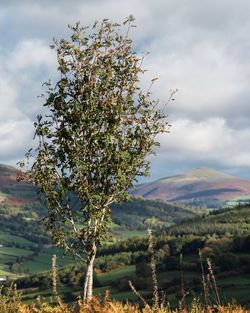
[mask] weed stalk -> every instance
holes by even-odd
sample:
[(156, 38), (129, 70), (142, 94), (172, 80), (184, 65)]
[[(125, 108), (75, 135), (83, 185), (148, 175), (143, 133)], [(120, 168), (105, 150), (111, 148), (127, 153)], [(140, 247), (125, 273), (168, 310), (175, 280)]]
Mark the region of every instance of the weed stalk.
[(183, 312), (185, 313), (187, 312), (186, 308), (185, 297), (184, 285), (183, 272), (183, 263), (182, 254), (180, 254), (180, 266), (181, 282), (181, 286), (182, 298), (183, 308), (184, 306)]
[(52, 278), (53, 292), (58, 303), (57, 285), (57, 281), (56, 277), (57, 279), (56, 266), (56, 255), (55, 253), (52, 257)]
[(129, 279), (129, 285), (131, 289), (140, 299), (143, 303), (145, 307), (146, 308), (150, 309), (150, 312), (152, 312), (150, 308), (150, 307), (146, 301), (136, 289), (133, 285), (131, 281)]
[(154, 287), (153, 296), (153, 302), (154, 310), (156, 313), (159, 309), (159, 298), (158, 285), (156, 271), (155, 260), (155, 256), (154, 252), (152, 235), (152, 231), (153, 230), (149, 229), (148, 230), (149, 247), (151, 254), (151, 261), (152, 271), (153, 289)]
[(200, 258), (201, 265), (202, 275), (202, 283), (204, 291), (205, 303), (206, 313), (209, 313), (208, 302), (208, 297), (207, 286), (205, 278), (205, 274), (203, 264), (202, 258), (202, 254), (200, 249), (198, 249)]
[(215, 298), (218, 306), (221, 307), (221, 303), (219, 295), (217, 286), (215, 277), (213, 271), (211, 261), (207, 258), (208, 269), (211, 277), (212, 277), (213, 282), (214, 286), (214, 288), (216, 296)]

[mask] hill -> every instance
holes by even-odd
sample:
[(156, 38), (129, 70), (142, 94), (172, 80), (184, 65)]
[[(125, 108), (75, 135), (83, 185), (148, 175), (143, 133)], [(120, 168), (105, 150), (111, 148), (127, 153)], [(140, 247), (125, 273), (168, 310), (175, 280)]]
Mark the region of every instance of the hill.
[[(235, 208), (215, 211), (206, 216), (196, 216), (198, 212), (185, 206), (160, 200), (147, 199), (135, 197), (130, 202), (112, 206), (114, 222), (111, 230), (116, 237), (130, 237), (136, 234), (142, 234), (149, 225), (157, 231), (154, 237), (155, 255), (158, 262), (159, 283), (161, 288), (165, 290), (170, 300), (178, 302), (180, 292), (179, 253), (183, 254), (183, 264), (185, 285), (190, 294), (200, 297), (199, 293), (201, 289), (200, 270), (200, 263), (197, 252), (198, 247), (202, 250), (204, 258), (209, 257), (212, 261), (220, 290), (225, 299), (231, 299), (231, 294), (241, 303), (247, 303), (250, 281), (249, 256), (250, 218), (250, 207), (246, 205)], [(26, 273), (34, 274), (51, 268), (51, 256), (57, 252), (58, 267), (73, 263), (72, 258), (60, 259), (58, 251), (50, 247), (49, 237), (37, 220), (46, 213), (46, 209), (42, 207), (35, 197), (36, 193), (35, 189), (29, 184), (16, 184), (15, 179), (16, 170), (7, 166), (1, 166), (1, 184), (0, 189), (5, 198), (0, 207), (0, 244), (4, 246), (0, 248), (0, 275), (21, 274)], [(150, 261), (150, 253), (148, 249), (148, 243), (146, 239), (137, 237), (126, 240), (117, 240), (113, 245), (106, 245), (99, 249), (95, 267), (99, 284), (96, 293), (110, 288), (113, 296), (129, 298), (133, 297), (128, 285), (128, 279), (132, 280), (138, 290), (149, 289), (142, 295), (152, 294), (151, 287), (151, 279), (144, 273), (138, 277), (136, 265)], [(75, 297), (81, 290), (80, 284), (84, 269), (82, 264), (72, 264), (58, 271), (58, 280), (61, 285), (61, 291), (65, 298)], [(43, 293), (47, 294), (51, 284), (48, 280), (48, 273), (40, 273), (17, 281), (18, 288), (24, 288), (24, 299), (29, 299)], [(162, 226), (174, 224), (166, 229)], [(196, 173), (199, 179), (202, 174)], [(228, 181), (228, 174), (224, 180)], [(190, 218), (182, 222), (183, 218)]]
[(28, 204), (37, 202), (36, 189), (32, 185), (27, 183), (21, 182), (20, 183), (16, 181), (17, 174), (18, 170), (11, 166), (0, 164), (0, 205), (8, 205), (12, 207), (20, 207), (25, 204)]
[[(176, 223), (183, 219), (195, 216), (201, 212), (200, 210), (192, 208), (188, 208), (182, 205), (172, 204), (162, 200), (156, 200), (144, 199), (140, 197), (132, 197), (131, 200), (125, 203), (117, 204), (112, 204), (111, 208), (113, 212), (112, 215), (114, 222), (113, 229), (121, 227), (127, 230), (146, 230), (149, 225), (155, 229), (167, 225), (171, 225)], [(14, 217), (17, 223), (22, 219), (28, 222), (33, 222), (45, 216), (47, 211), (45, 207), (40, 202), (37, 196), (36, 188), (29, 183), (21, 182), (17, 182), (16, 179), (18, 170), (10, 166), (0, 164), (0, 221), (7, 218), (12, 220)]]
[(152, 200), (139, 197), (131, 197), (130, 201), (119, 204), (112, 204), (111, 206), (114, 225), (112, 225), (112, 233), (115, 238), (126, 238), (133, 235), (140, 235), (139, 231), (146, 235), (146, 231), (149, 227), (153, 230), (162, 229), (163, 227), (173, 225), (185, 219), (191, 218), (195, 216), (200, 215), (205, 212), (204, 210), (193, 208), (195, 207), (186, 207), (180, 204), (170, 203), (163, 200)]
[[(250, 204), (244, 204), (232, 209), (224, 209), (213, 211), (206, 216), (198, 217), (184, 221), (177, 225), (172, 226), (155, 233), (153, 238), (154, 244), (154, 255), (157, 261), (157, 270), (159, 287), (167, 296), (171, 306), (177, 306), (182, 298), (182, 293), (180, 267), (180, 253), (182, 257), (182, 272), (184, 287), (186, 294), (186, 303), (191, 303), (194, 298), (204, 300), (202, 293), (201, 260), (198, 254), (198, 248), (201, 252), (206, 282), (208, 290), (209, 301), (214, 301), (214, 292), (211, 274), (206, 261), (208, 257), (212, 263), (213, 272), (216, 278), (218, 291), (221, 301), (225, 304), (233, 298), (240, 304), (249, 305), (250, 267), (250, 255), (249, 251), (250, 237)], [(151, 255), (146, 238), (133, 237), (127, 240), (118, 241), (111, 245), (106, 245), (99, 249), (95, 265), (95, 294), (101, 293), (103, 295), (107, 289), (111, 290), (111, 296), (117, 299), (128, 299), (133, 302), (136, 298), (129, 286), (128, 281), (132, 281), (136, 289), (149, 301), (152, 296), (152, 287), (151, 270), (149, 266)], [(82, 290), (81, 283), (85, 269), (83, 264), (77, 263), (58, 270), (59, 293), (67, 301), (73, 301)], [(17, 285), (23, 289), (24, 301), (37, 297), (38, 293), (47, 296), (48, 300), (51, 293), (48, 280), (48, 272), (39, 274), (17, 280)]]
[(131, 191), (131, 194), (141, 196), (150, 199), (162, 199), (171, 202), (177, 202), (201, 206), (214, 207), (218, 207), (224, 204), (228, 201), (237, 197), (248, 196), (250, 195), (250, 181), (242, 179), (216, 171), (206, 167), (202, 167), (182, 174), (160, 179), (150, 183), (139, 184), (134, 191)]
[[(30, 183), (16, 182), (17, 170), (13, 167), (0, 164), (0, 245), (4, 246), (0, 248), (0, 275), (19, 274), (26, 272), (38, 272), (51, 268), (51, 258), (54, 253), (61, 254), (52, 248), (50, 236), (39, 220), (47, 215), (47, 209), (37, 200), (36, 189)], [(129, 238), (135, 236), (145, 236), (147, 228), (150, 226), (153, 230), (158, 230), (165, 226), (172, 225), (180, 221), (184, 218), (189, 218), (200, 214), (200, 210), (195, 210), (191, 208), (186, 208), (182, 205), (170, 204), (164, 201), (156, 200), (150, 200), (139, 198), (132, 198), (130, 202), (120, 204), (112, 204), (112, 216), (114, 221), (111, 225), (110, 241), (117, 239)], [(73, 258), (69, 257), (61, 261), (58, 265), (64, 265), (73, 262)]]

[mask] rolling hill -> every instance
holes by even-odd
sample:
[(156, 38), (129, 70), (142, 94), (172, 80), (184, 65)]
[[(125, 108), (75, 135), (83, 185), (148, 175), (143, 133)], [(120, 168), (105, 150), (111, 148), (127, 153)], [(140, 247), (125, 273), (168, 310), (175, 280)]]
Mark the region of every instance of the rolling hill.
[[(180, 275), (182, 275), (183, 283), (186, 293), (186, 303), (191, 303), (194, 298), (199, 299), (199, 304), (203, 302), (201, 272), (204, 271), (207, 282), (207, 288), (210, 302), (214, 300), (214, 286), (211, 279), (211, 273), (207, 266), (206, 261), (209, 257), (216, 280), (216, 288), (222, 303), (234, 300), (243, 305), (249, 305), (250, 267), (250, 256), (249, 252), (250, 242), (250, 204), (242, 204), (232, 209), (223, 209), (212, 211), (206, 216), (196, 217), (154, 233), (154, 254), (157, 261), (158, 287), (166, 293), (171, 306), (177, 306), (182, 296)], [(151, 269), (149, 265), (151, 255), (148, 248), (148, 242), (146, 238), (133, 237), (127, 240), (117, 241), (111, 245), (106, 245), (98, 249), (95, 265), (95, 294), (102, 293), (106, 290), (111, 290), (111, 297), (118, 299), (124, 299), (135, 300), (134, 295), (128, 283), (129, 279), (144, 298), (150, 301), (152, 297), (152, 286)], [(84, 271), (84, 265), (79, 263), (66, 266), (58, 270), (59, 294), (64, 299), (74, 299), (82, 292), (81, 275)], [(44, 272), (16, 280), (17, 285), (23, 289), (24, 300), (37, 298), (37, 294), (51, 294), (47, 281), (48, 273)], [(180, 259), (182, 264), (182, 274), (180, 274)], [(198, 253), (200, 248), (201, 259)], [(201, 268), (201, 261), (203, 265), (203, 270)]]
[[(0, 165), (0, 268), (0, 275), (13, 273), (20, 274), (26, 271), (33, 272), (49, 269), (51, 265), (51, 257), (55, 252), (51, 244), (50, 235), (46, 233), (45, 227), (37, 221), (46, 216), (48, 210), (37, 200), (36, 189), (31, 184), (16, 182), (17, 170), (13, 167), (4, 165)], [(161, 229), (162, 227), (175, 224), (185, 218), (195, 217), (201, 211), (190, 208), (186, 208), (182, 205), (176, 204), (170, 204), (165, 201), (143, 199), (139, 197), (132, 197), (131, 201), (120, 205), (116, 204), (112, 204), (113, 218), (114, 222), (110, 226), (111, 230), (110, 239), (115, 238), (129, 238), (135, 236), (144, 236), (149, 226), (155, 230)], [(73, 261), (72, 258), (68, 258), (66, 264)], [(66, 262), (61, 262), (64, 266)]]
[[(197, 255), (197, 248), (201, 248), (204, 257), (209, 257), (212, 261), (223, 299), (230, 299), (231, 295), (240, 292), (239, 303), (245, 303), (248, 296), (250, 274), (249, 265), (249, 209), (250, 205), (210, 212), (208, 216), (195, 216), (201, 211), (186, 207), (182, 204), (170, 203), (163, 200), (150, 199), (139, 197), (132, 197), (131, 201), (112, 207), (114, 223), (111, 227), (114, 236), (123, 238), (141, 234), (149, 226), (155, 229), (154, 244), (156, 257), (159, 262), (158, 267), (160, 288), (166, 291), (169, 297), (174, 301), (178, 299), (180, 285), (179, 278), (179, 254), (184, 253), (183, 265), (186, 288), (193, 294), (201, 290), (200, 271), (200, 261)], [(46, 209), (36, 200), (36, 190), (29, 184), (20, 184), (15, 181), (17, 170), (11, 167), (0, 165), (0, 189), (2, 200), (0, 204), (0, 276), (9, 276), (13, 278), (20, 275), (34, 274), (51, 268), (51, 256), (58, 252), (51, 248), (49, 238), (42, 226), (37, 223), (38, 219), (46, 214)], [(113, 245), (105, 245), (98, 250), (98, 256), (96, 262), (100, 290), (112, 288), (113, 295), (118, 296), (131, 295), (124, 284), (131, 275), (135, 282), (140, 282), (140, 278), (136, 277), (136, 264), (143, 261), (147, 263), (150, 258), (147, 239), (135, 237), (124, 241), (117, 240)], [(176, 187), (176, 193), (169, 199), (174, 202), (193, 199), (189, 195), (198, 193), (199, 197), (194, 199), (225, 201), (227, 194), (231, 198), (248, 194), (246, 181), (205, 168), (201, 168), (187, 173), (158, 181), (158, 183), (170, 180), (172, 188)], [(58, 271), (62, 293), (68, 292), (72, 296), (73, 287), (78, 295), (80, 288), (79, 279), (83, 269), (77, 265), (71, 265)], [(47, 273), (25, 277), (16, 284), (22, 288), (33, 288), (33, 295), (28, 294), (26, 300), (36, 297), (40, 287), (45, 289), (41, 292), (48, 293)], [(58, 267), (73, 263), (72, 258), (68, 257), (64, 259), (58, 258)], [(145, 287), (145, 276), (141, 280), (144, 289)], [(193, 216), (192, 220), (180, 221)], [(233, 284), (226, 281), (233, 278)], [(167, 228), (161, 226), (174, 225)], [(189, 183), (193, 187), (187, 187)]]
[(31, 185), (23, 182), (19, 183), (16, 181), (17, 173), (17, 169), (11, 166), (0, 164), (0, 205), (6, 204), (12, 206), (19, 207), (26, 203), (32, 203), (36, 202), (36, 192), (35, 188)]
[(150, 199), (161, 199), (172, 202), (177, 202), (202, 206), (202, 205), (207, 204), (207, 206), (216, 207), (226, 204), (226, 201), (239, 197), (250, 195), (250, 181), (242, 179), (222, 173), (206, 167), (202, 167), (182, 174), (160, 179), (150, 183), (139, 184), (134, 191), (131, 191), (131, 194), (141, 196)]
[[(129, 229), (144, 229), (146, 230), (152, 218), (155, 224), (174, 224), (185, 218), (192, 217), (198, 214), (200, 211), (189, 208), (185, 208), (183, 205), (171, 204), (161, 200), (154, 200), (144, 199), (140, 197), (132, 197), (132, 199), (126, 203), (118, 204), (112, 204), (111, 208), (113, 212), (112, 214), (114, 221), (117, 225), (122, 225)], [(45, 216), (47, 211), (41, 204), (37, 198), (36, 188), (29, 183), (19, 182), (16, 181), (17, 171), (14, 167), (0, 164), (0, 221), (5, 217), (18, 216), (19, 218), (23, 217), (26, 221), (35, 220)]]

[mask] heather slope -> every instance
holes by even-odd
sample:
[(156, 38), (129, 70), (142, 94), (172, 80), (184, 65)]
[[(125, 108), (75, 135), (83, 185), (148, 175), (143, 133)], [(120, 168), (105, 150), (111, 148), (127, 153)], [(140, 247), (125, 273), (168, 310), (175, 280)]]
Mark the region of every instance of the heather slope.
[(17, 169), (11, 166), (7, 165), (0, 164), (0, 206), (4, 204), (14, 207), (20, 207), (25, 204), (29, 204), (37, 202), (36, 189), (30, 184), (22, 182), (17, 182), (16, 179), (18, 171)]
[(225, 174), (206, 167), (202, 167), (179, 175), (164, 178), (151, 183), (141, 184), (137, 186), (136, 190), (131, 193), (150, 199), (161, 199), (176, 202), (184, 202), (184, 203), (199, 199), (214, 199), (223, 201), (231, 199), (236, 197), (250, 195), (250, 181), (249, 181)]

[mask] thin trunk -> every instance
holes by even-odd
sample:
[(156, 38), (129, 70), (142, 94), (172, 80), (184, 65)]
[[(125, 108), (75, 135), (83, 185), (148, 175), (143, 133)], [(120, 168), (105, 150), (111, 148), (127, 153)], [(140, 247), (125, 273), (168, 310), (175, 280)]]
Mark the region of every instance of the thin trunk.
[(93, 267), (96, 254), (96, 248), (94, 248), (94, 251), (88, 259), (87, 263), (87, 267), (85, 279), (84, 286), (84, 291), (83, 296), (85, 301), (88, 302), (92, 299), (93, 289)]

